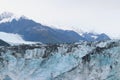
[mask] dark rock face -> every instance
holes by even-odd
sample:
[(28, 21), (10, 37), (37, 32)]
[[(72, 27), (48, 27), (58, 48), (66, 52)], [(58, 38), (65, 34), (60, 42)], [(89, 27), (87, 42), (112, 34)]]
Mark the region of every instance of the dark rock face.
[(2, 40), (0, 40), (0, 46), (9, 46), (11, 45), (6, 42)]

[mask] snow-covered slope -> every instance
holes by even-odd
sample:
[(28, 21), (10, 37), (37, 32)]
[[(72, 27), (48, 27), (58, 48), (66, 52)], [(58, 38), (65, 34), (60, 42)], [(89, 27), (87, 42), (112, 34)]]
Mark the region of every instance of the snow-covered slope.
[(92, 31), (85, 32), (78, 27), (70, 27), (71, 29), (78, 33), (78, 34), (86, 39), (86, 41), (99, 41), (110, 40), (110, 38), (107, 34), (103, 33), (99, 33)]
[(111, 40), (109, 41), (101, 42), (97, 42), (91, 43), (85, 42), (70, 44), (50, 45), (42, 45), (38, 46), (34, 45), (34, 46), (25, 45), (9, 47), (5, 49), (4, 48), (1, 48), (0, 64), (0, 80), (120, 80), (120, 41), (116, 40)]
[(87, 33), (83, 33), (82, 35), (86, 40), (87, 41), (99, 41), (110, 40), (110, 37), (103, 33), (100, 34), (96, 33), (94, 33), (90, 32), (92, 33), (85, 32)]
[(17, 34), (10, 33), (0, 32), (0, 39), (10, 44), (32, 44), (34, 42), (31, 42), (23, 40), (21, 36)]
[(12, 22), (10, 21), (15, 20), (20, 20), (18, 19), (23, 18), (28, 19), (26, 17), (19, 15), (14, 14), (10, 12), (3, 12), (0, 16), (0, 23)]

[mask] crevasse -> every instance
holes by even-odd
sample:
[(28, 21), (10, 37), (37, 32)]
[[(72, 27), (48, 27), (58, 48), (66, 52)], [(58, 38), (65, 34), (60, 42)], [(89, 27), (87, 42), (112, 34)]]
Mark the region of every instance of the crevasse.
[(84, 42), (69, 44), (65, 44), (45, 45), (24, 45), (5, 47), (1, 47), (0, 50), (0, 80), (120, 80), (119, 78), (120, 72), (120, 57), (119, 59), (120, 53), (120, 41), (118, 40), (109, 40), (111, 41), (97, 42)]

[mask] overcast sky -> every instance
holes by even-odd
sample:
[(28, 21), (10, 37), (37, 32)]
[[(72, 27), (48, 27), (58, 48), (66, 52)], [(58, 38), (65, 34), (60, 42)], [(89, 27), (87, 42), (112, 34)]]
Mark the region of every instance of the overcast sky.
[(108, 34), (112, 36), (113, 37), (120, 37), (120, 0), (0, 0), (0, 13), (4, 11), (7, 11), (12, 12), (16, 14), (21, 14), (26, 16), (39, 22), (47, 25), (58, 26), (62, 28), (77, 27), (78, 27), (83, 30), (88, 31), (88, 30), (98, 32), (103, 32)]

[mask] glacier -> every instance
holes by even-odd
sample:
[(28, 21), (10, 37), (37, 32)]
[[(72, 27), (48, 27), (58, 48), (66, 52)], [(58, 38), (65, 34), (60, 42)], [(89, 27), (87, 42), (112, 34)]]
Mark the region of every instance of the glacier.
[[(12, 33), (0, 32), (0, 39), (10, 44), (10, 45), (14, 45), (25, 44), (34, 44), (39, 43), (41, 42), (39, 42), (26, 41), (23, 39), (21, 35)], [(42, 44), (43, 43), (41, 43), (41, 44)]]
[(34, 44), (24, 45), (26, 44), (20, 45), (16, 45), (7, 47), (3, 46), (0, 47), (0, 80), (120, 80), (120, 40), (107, 40), (109, 41), (93, 42), (82, 42), (67, 44)]

